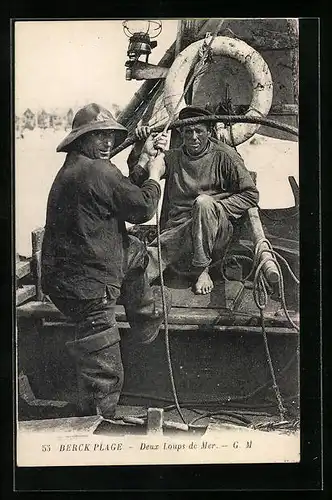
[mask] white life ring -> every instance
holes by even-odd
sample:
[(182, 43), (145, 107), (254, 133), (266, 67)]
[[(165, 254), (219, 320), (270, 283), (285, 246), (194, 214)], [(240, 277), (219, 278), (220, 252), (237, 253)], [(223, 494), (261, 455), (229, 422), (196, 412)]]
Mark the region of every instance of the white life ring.
[[(273, 84), (271, 74), (267, 64), (259, 53), (246, 43), (240, 40), (228, 37), (218, 36), (213, 41), (211, 45), (212, 54), (227, 56), (235, 59), (245, 66), (250, 76), (253, 89), (252, 99), (248, 110), (245, 116), (252, 117), (263, 117), (267, 115), (271, 107), (273, 96)], [(177, 110), (175, 118), (177, 117), (179, 111), (186, 106), (184, 98), (178, 107), (179, 101), (182, 95), (188, 74), (197, 61), (197, 54), (202, 48), (202, 40), (193, 43), (179, 53), (168, 72), (165, 82), (164, 91), (164, 103), (170, 117), (173, 116), (174, 110)], [(256, 132), (260, 125), (258, 124), (237, 123), (232, 126), (233, 138), (235, 145), (240, 144), (249, 139)], [(233, 144), (229, 129), (225, 128), (220, 131), (222, 135), (222, 139), (229, 144)]]

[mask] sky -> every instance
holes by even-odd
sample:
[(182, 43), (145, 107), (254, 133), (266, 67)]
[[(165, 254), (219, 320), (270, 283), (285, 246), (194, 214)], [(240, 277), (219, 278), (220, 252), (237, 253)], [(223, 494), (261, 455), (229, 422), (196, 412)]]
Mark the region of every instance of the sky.
[[(16, 21), (15, 26), (15, 114), (22, 114), (27, 107), (34, 108), (77, 108), (89, 102), (96, 102), (106, 107), (113, 103), (124, 107), (144, 81), (125, 81), (125, 62), (127, 58), (128, 39), (123, 32), (122, 20), (100, 21)], [(175, 39), (178, 20), (163, 20), (161, 33), (156, 40), (158, 44), (150, 56), (149, 62), (156, 65)], [(137, 29), (142, 21), (135, 24)]]

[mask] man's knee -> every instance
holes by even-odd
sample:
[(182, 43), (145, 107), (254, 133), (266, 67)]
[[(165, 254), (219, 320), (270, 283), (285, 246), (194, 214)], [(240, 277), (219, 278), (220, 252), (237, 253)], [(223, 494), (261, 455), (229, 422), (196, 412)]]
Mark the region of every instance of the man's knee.
[(210, 209), (213, 207), (215, 202), (212, 196), (205, 194), (200, 194), (195, 200), (194, 204), (194, 208), (199, 210), (204, 209), (202, 210)]
[(145, 244), (140, 240), (136, 237), (132, 235), (129, 235), (129, 246), (128, 251), (127, 268), (127, 272), (132, 269), (139, 268), (145, 269), (148, 262), (148, 258)]

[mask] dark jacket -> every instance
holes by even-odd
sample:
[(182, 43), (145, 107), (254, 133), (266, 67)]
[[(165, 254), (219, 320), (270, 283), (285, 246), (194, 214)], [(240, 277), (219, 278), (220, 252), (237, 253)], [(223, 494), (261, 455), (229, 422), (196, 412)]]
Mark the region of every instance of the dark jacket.
[(67, 155), (65, 162), (55, 178), (48, 199), (46, 223), (42, 249), (42, 285), (44, 293), (61, 297), (87, 299), (104, 296), (106, 286), (121, 287), (129, 242), (125, 225), (125, 221), (132, 223), (142, 223), (148, 221), (154, 215), (161, 194), (159, 184), (152, 180), (146, 180), (140, 188), (132, 184), (128, 178), (122, 175), (119, 169), (105, 160), (92, 160), (78, 153), (74, 152)]

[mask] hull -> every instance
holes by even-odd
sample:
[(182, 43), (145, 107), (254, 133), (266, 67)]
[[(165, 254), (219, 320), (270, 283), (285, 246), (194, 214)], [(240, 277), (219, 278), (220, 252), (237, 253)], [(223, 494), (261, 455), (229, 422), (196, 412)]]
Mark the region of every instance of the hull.
[[(259, 333), (245, 332), (215, 332), (200, 328), (189, 330), (172, 330), (170, 337), (171, 356), (175, 383), (180, 405), (204, 408), (221, 407), (265, 410), (275, 415), (278, 411), (262, 337)], [(65, 348), (65, 342), (74, 339), (74, 328), (68, 325), (60, 325), (38, 326), (22, 319), (19, 325), (19, 371), (27, 376), (34, 395), (37, 399), (51, 401), (76, 402), (77, 391), (75, 370)], [(163, 330), (152, 346), (139, 346), (131, 336), (129, 329), (121, 328), (121, 346), (125, 375), (125, 381), (120, 404), (136, 406), (155, 406), (162, 407), (174, 403), (169, 374)], [(279, 333), (268, 334), (268, 341), (280, 390), (286, 404), (296, 412), (298, 408), (298, 388), (299, 384), (297, 351), (298, 339), (296, 335)], [(54, 417), (63, 415), (64, 408), (31, 407), (19, 405), (20, 419)], [(34, 348), (33, 356), (30, 348), (32, 344)]]

